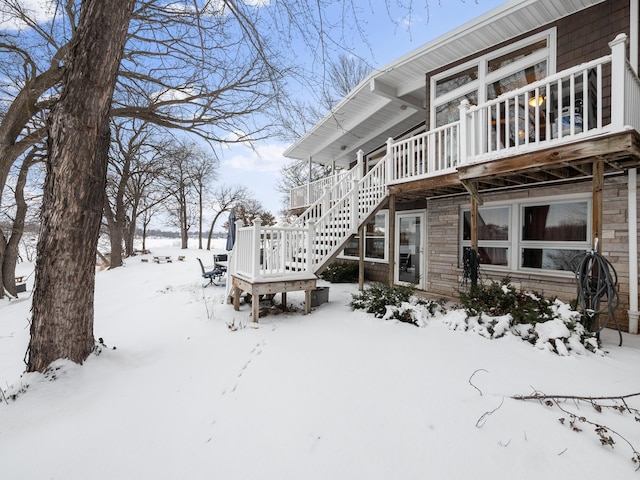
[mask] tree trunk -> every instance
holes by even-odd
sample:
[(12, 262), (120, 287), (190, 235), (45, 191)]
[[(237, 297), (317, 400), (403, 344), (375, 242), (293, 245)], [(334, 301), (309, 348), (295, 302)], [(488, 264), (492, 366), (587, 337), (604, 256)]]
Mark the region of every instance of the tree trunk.
[(132, 217), (129, 221), (126, 228), (125, 233), (125, 238), (124, 240), (126, 257), (133, 255), (134, 249), (134, 244), (136, 227), (137, 219), (135, 213), (132, 213)]
[(49, 154), (44, 191), (41, 232), (39, 236), (32, 310), (31, 335), (28, 354), (27, 371), (43, 371), (56, 359), (65, 358), (82, 364), (94, 348), (93, 327), (93, 311), (96, 251), (104, 200), (109, 142), (109, 111), (118, 69), (135, 0), (83, 0), (78, 26), (71, 44), (67, 71), (64, 76), (61, 95), (48, 120), (49, 135), (48, 140)]
[(34, 154), (31, 152), (23, 162), (19, 173), (15, 188), (15, 192), (16, 210), (12, 228), (11, 236), (7, 242), (3, 260), (1, 264), (2, 268), (3, 283), (8, 293), (17, 298), (17, 293), (15, 281), (15, 273), (19, 252), (19, 244), (24, 232), (25, 219), (28, 210), (28, 206), (24, 196), (24, 188), (26, 184), (28, 171), (31, 166), (34, 162)]
[(109, 268), (111, 269), (119, 267), (123, 265), (123, 239), (124, 233), (122, 224), (118, 219), (116, 213), (116, 218), (107, 221), (108, 226), (110, 243)]
[(188, 221), (187, 200), (184, 191), (184, 187), (181, 187), (179, 205), (180, 203), (180, 219), (181, 241), (182, 249), (188, 249), (188, 232), (189, 228)]

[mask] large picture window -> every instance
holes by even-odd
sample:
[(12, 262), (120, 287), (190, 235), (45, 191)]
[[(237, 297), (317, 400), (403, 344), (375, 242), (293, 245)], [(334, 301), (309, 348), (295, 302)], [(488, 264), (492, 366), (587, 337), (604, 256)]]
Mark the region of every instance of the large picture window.
[(477, 105), (546, 77), (555, 72), (555, 29), (550, 29), (483, 56), (434, 76), (431, 81), (431, 128), (439, 127), (459, 120), (459, 104), (465, 99), (472, 105)]
[[(383, 211), (376, 214), (374, 218), (365, 225), (365, 237), (364, 241), (365, 249), (365, 260), (372, 261), (387, 261), (388, 233), (388, 211)], [(343, 252), (343, 256), (359, 258), (359, 236), (356, 236), (348, 243)]]
[[(591, 205), (588, 199), (564, 200), (557, 198), (547, 201), (508, 205), (485, 206), (478, 209), (477, 227), (478, 231), (478, 252), (479, 260), (482, 265), (520, 270), (574, 271), (576, 256), (590, 248), (591, 228), (590, 221)], [(466, 209), (461, 212), (461, 245), (460, 260), (465, 250), (471, 248), (471, 211)]]
[(573, 271), (576, 256), (589, 247), (589, 204), (586, 200), (577, 202), (553, 203), (522, 206), (521, 267), (548, 270)]

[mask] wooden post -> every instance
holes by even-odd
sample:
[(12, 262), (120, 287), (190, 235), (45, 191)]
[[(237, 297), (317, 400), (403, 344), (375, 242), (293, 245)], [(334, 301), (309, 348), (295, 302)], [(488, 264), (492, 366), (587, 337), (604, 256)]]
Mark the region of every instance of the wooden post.
[(389, 220), (388, 218), (389, 230), (387, 233), (388, 237), (388, 263), (389, 267), (388, 276), (388, 283), (391, 288), (394, 284), (395, 272), (395, 234), (396, 224), (395, 219), (396, 213), (395, 198), (395, 194), (389, 194), (388, 209)]
[(306, 205), (308, 206), (312, 204), (311, 199), (311, 193), (312, 171), (312, 158), (313, 157), (309, 156), (308, 161), (308, 173), (307, 192)]
[(478, 238), (477, 221), (478, 207), (478, 203), (475, 197), (471, 195), (470, 200), (470, 217), (471, 239), (471, 248), (477, 252), (478, 250)]
[(604, 169), (604, 162), (597, 160), (593, 162), (592, 171), (592, 240), (591, 238), (592, 247), (596, 252), (601, 253), (602, 249), (603, 203)]
[(321, 215), (324, 215), (330, 209), (331, 205), (331, 200), (330, 196), (331, 186), (329, 185), (325, 185), (323, 194), (322, 199), (322, 206)]
[(258, 323), (259, 319), (259, 313), (260, 295), (258, 294), (253, 294), (253, 290), (251, 299), (252, 303), (252, 322), (257, 323)]

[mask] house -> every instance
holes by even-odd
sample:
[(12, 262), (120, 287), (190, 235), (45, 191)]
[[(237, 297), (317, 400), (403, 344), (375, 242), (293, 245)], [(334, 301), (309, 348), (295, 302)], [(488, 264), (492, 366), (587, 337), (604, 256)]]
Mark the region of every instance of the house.
[(236, 276), (262, 281), (274, 277), (316, 274), (337, 257), (359, 260), (366, 279), (397, 284), (415, 283), (420, 290), (450, 297), (461, 285), (465, 251), (477, 250), (484, 277), (498, 279), (508, 276), (524, 289), (542, 292), (569, 301), (577, 296), (572, 264), (576, 256), (595, 248), (616, 268), (621, 303), (615, 316), (623, 329), (638, 333), (638, 167), (640, 163), (640, 82), (638, 72), (640, 14), (637, 0), (512, 0), (411, 52), (368, 76), (328, 115), (284, 153), (288, 157), (335, 166), (334, 175), (291, 191), (291, 210), (301, 214), (292, 226), (266, 229), (258, 225), (245, 230), (252, 264), (236, 271)]

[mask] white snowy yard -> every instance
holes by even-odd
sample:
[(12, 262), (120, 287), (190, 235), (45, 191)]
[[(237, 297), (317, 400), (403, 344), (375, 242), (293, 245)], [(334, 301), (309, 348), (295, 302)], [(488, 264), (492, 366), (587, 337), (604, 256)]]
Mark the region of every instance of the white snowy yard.
[[(8, 396), (27, 383), (29, 387), (14, 401), (0, 400), (0, 478), (9, 480), (164, 479), (382, 479), (520, 479), (639, 478), (630, 444), (640, 449), (640, 426), (633, 414), (605, 408), (601, 414), (585, 403), (563, 402), (562, 407), (617, 432), (614, 448), (602, 445), (591, 424), (576, 421), (582, 432), (571, 431), (568, 414), (535, 401), (519, 401), (509, 397), (537, 390), (549, 394), (592, 396), (622, 395), (640, 392), (640, 338), (625, 334), (622, 348), (614, 331), (603, 333), (605, 358), (593, 354), (560, 356), (510, 336), (492, 341), (470, 332), (453, 331), (438, 317), (423, 327), (378, 319), (362, 311), (353, 311), (347, 306), (358, 286), (331, 284), (329, 300), (308, 314), (289, 313), (261, 318), (258, 328), (250, 328), (249, 306), (236, 313), (224, 300), (224, 287), (203, 288), (197, 256), (210, 261), (212, 252), (167, 247), (153, 249), (153, 254), (186, 255), (185, 261), (157, 265), (130, 258), (125, 268), (98, 272), (94, 332), (108, 346), (81, 366), (61, 361), (50, 375), (23, 374), (23, 359), (28, 342), (29, 292), (16, 301), (0, 300), (0, 387)], [(303, 292), (289, 293), (288, 302), (302, 307)], [(628, 407), (640, 408), (640, 396), (627, 399)], [(32, 268), (21, 264), (19, 273), (29, 274)], [(246, 327), (232, 332), (228, 323)]]

